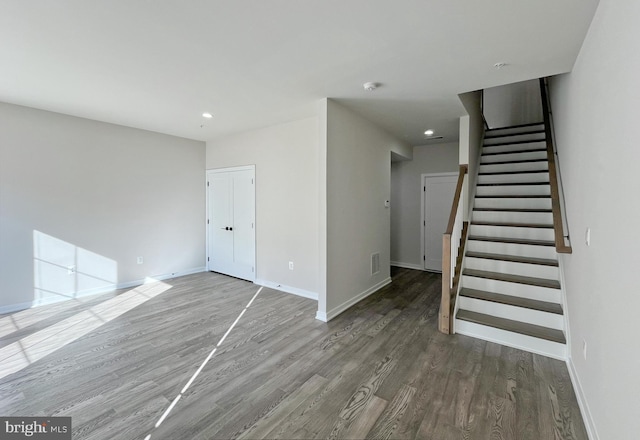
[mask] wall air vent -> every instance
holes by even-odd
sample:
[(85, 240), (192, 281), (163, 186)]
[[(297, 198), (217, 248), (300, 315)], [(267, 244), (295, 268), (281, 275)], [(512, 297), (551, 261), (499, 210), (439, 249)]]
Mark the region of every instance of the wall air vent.
[(374, 275), (380, 272), (380, 255), (379, 253), (375, 253), (371, 255), (371, 275)]

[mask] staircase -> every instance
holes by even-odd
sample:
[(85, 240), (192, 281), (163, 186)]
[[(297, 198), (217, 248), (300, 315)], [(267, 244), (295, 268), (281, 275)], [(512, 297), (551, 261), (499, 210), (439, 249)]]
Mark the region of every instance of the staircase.
[(544, 123), (488, 130), (485, 136), (462, 271), (461, 288), (456, 306), (455, 332), (561, 359), (566, 357), (565, 327), (558, 262), (555, 246)]

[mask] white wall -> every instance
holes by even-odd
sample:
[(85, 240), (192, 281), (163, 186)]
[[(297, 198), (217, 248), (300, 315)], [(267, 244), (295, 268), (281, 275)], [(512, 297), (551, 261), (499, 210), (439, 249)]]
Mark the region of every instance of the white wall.
[(484, 122), (482, 117), (481, 102), (481, 91), (475, 91), (458, 95), (468, 114), (460, 118), (460, 143), (459, 164), (468, 164), (468, 176), (465, 182), (463, 190), (464, 212), (464, 219), (468, 220), (470, 216), (473, 200), (471, 189), (475, 187), (480, 159), (480, 155), (484, 136)]
[[(138, 282), (148, 276), (165, 276), (203, 270), (205, 261), (204, 196), (204, 171), (205, 145), (200, 142), (8, 104), (0, 103), (0, 312), (66, 299), (106, 288)], [(143, 256), (144, 264), (137, 265), (137, 256)]]
[[(423, 269), (423, 261), (420, 242), (422, 226), (421, 221), (421, 201), (423, 196), (421, 178), (421, 174), (435, 173), (458, 172), (458, 158), (459, 148), (458, 143), (444, 143), (431, 145), (413, 147), (413, 161), (401, 161), (392, 163), (391, 174), (391, 260), (394, 264), (405, 267)], [(451, 204), (438, 208), (447, 210), (451, 210)]]
[[(330, 319), (357, 301), (389, 281), (390, 249), (390, 209), (384, 206), (384, 201), (390, 199), (391, 151), (409, 158), (412, 153), (409, 145), (396, 139), (380, 128), (332, 100), (326, 100), (326, 131), (327, 169), (326, 174), (327, 202), (327, 263), (326, 286), (326, 309), (322, 310), (320, 301), (318, 317), (322, 319)], [(370, 259), (372, 253), (380, 253), (380, 273), (371, 276)]]
[(498, 128), (524, 124), (543, 122), (541, 97), (539, 85), (539, 79), (534, 80), (526, 81), (490, 88), (484, 90), (483, 105), (483, 111), (486, 121), (490, 128)]
[[(573, 254), (562, 257), (566, 284), (571, 347), (570, 362), (590, 412), (592, 427), (601, 439), (636, 439), (634, 431), (640, 409), (640, 352), (638, 348), (640, 293), (638, 277), (638, 246), (640, 242), (640, 198), (638, 194), (638, 165), (640, 161), (640, 126), (638, 122), (640, 59), (637, 55), (640, 38), (640, 3), (635, 0), (600, 0), (599, 6), (572, 73), (552, 79), (550, 88), (560, 166), (562, 174)], [(585, 245), (586, 228), (591, 228), (591, 247)], [(582, 356), (583, 341), (587, 342), (587, 360)]]
[[(315, 117), (243, 133), (207, 142), (206, 168), (211, 169), (256, 164), (256, 232), (257, 282), (271, 286), (279, 284), (282, 290), (317, 298), (319, 287), (320, 244), (319, 239), (320, 156), (319, 147), (319, 120)], [(288, 269), (288, 261), (294, 261), (294, 271)]]

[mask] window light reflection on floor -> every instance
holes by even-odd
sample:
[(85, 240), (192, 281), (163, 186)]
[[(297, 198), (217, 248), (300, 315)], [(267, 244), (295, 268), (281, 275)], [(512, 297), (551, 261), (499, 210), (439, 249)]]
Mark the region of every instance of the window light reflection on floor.
[(144, 284), (99, 304), (21, 339), (0, 349), (0, 378), (3, 378), (20, 370), (41, 359), (138, 306), (166, 291), (173, 286), (164, 282), (148, 279)]

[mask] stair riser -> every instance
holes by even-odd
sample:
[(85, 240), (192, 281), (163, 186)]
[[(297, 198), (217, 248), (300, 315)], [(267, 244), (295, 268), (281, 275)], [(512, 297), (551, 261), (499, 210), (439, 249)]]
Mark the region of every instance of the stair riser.
[(505, 199), (501, 198), (476, 198), (474, 204), (476, 208), (508, 209), (551, 209), (551, 198), (541, 198), (521, 199), (509, 198)]
[(563, 316), (561, 315), (550, 313), (504, 304), (481, 300), (479, 299), (460, 296), (458, 299), (460, 309), (476, 312), (493, 316), (551, 328), (563, 331), (564, 329)]
[(513, 183), (536, 182), (549, 182), (549, 176), (548, 172), (542, 173), (539, 172), (535, 173), (511, 174), (483, 175), (479, 175), (477, 182), (480, 183)]
[(520, 212), (498, 211), (473, 211), (473, 216), (472, 221), (506, 222), (525, 223), (544, 224), (551, 225), (553, 222), (553, 218), (552, 213), (544, 212)]
[[(546, 148), (546, 141), (542, 140), (538, 142), (515, 143), (511, 144), (499, 145), (489, 145), (485, 144), (483, 147), (483, 154), (487, 153), (510, 152), (528, 150), (533, 149)], [(493, 144), (500, 143), (498, 144), (503, 144), (508, 141), (504, 140), (500, 141), (496, 140)]]
[(550, 246), (541, 246), (504, 243), (482, 241), (476, 240), (468, 240), (466, 247), (468, 251), (509, 255), (536, 258), (556, 259), (557, 256), (555, 248)]
[(550, 195), (550, 185), (505, 185), (503, 186), (477, 186), (476, 191), (476, 195), (483, 196), (506, 195), (543, 195), (547, 196)]
[(514, 134), (509, 136), (495, 137), (486, 137), (484, 140), (484, 145), (485, 147), (500, 143), (528, 141), (545, 141), (545, 135), (544, 131), (539, 133), (521, 134)]
[(500, 154), (484, 156), (481, 157), (481, 164), (488, 164), (493, 162), (512, 161), (517, 161), (537, 159), (546, 159), (547, 157), (546, 151), (537, 151), (535, 152), (520, 153), (508, 154)]
[(530, 162), (518, 163), (498, 164), (494, 165), (488, 164), (484, 164), (480, 165), (479, 170), (480, 173), (495, 172), (525, 171), (548, 170), (548, 162), (544, 161), (545, 162)]
[(562, 360), (566, 360), (566, 346), (567, 345), (515, 333), (462, 320), (456, 319), (454, 324), (455, 332), (461, 334), (520, 349), (550, 357)]
[(553, 229), (539, 228), (529, 228), (515, 227), (495, 226), (473, 225), (470, 228), (470, 235), (476, 236), (508, 238), (516, 238), (536, 240), (554, 240), (554, 234)]
[(542, 123), (540, 124), (522, 127), (515, 127), (517, 128), (509, 127), (497, 129), (493, 129), (486, 132), (488, 137), (492, 136), (496, 136), (510, 134), (514, 134), (526, 132), (536, 131), (540, 131), (546, 129)]
[(520, 263), (497, 260), (471, 257), (465, 258), (465, 267), (468, 269), (473, 269), (501, 273), (531, 277), (547, 279), (559, 280), (559, 267), (524, 263)]
[(556, 303), (561, 303), (561, 297), (560, 289), (554, 289), (542, 287), (508, 282), (462, 275), (462, 286), (466, 288), (474, 289), (498, 293), (508, 295)]

